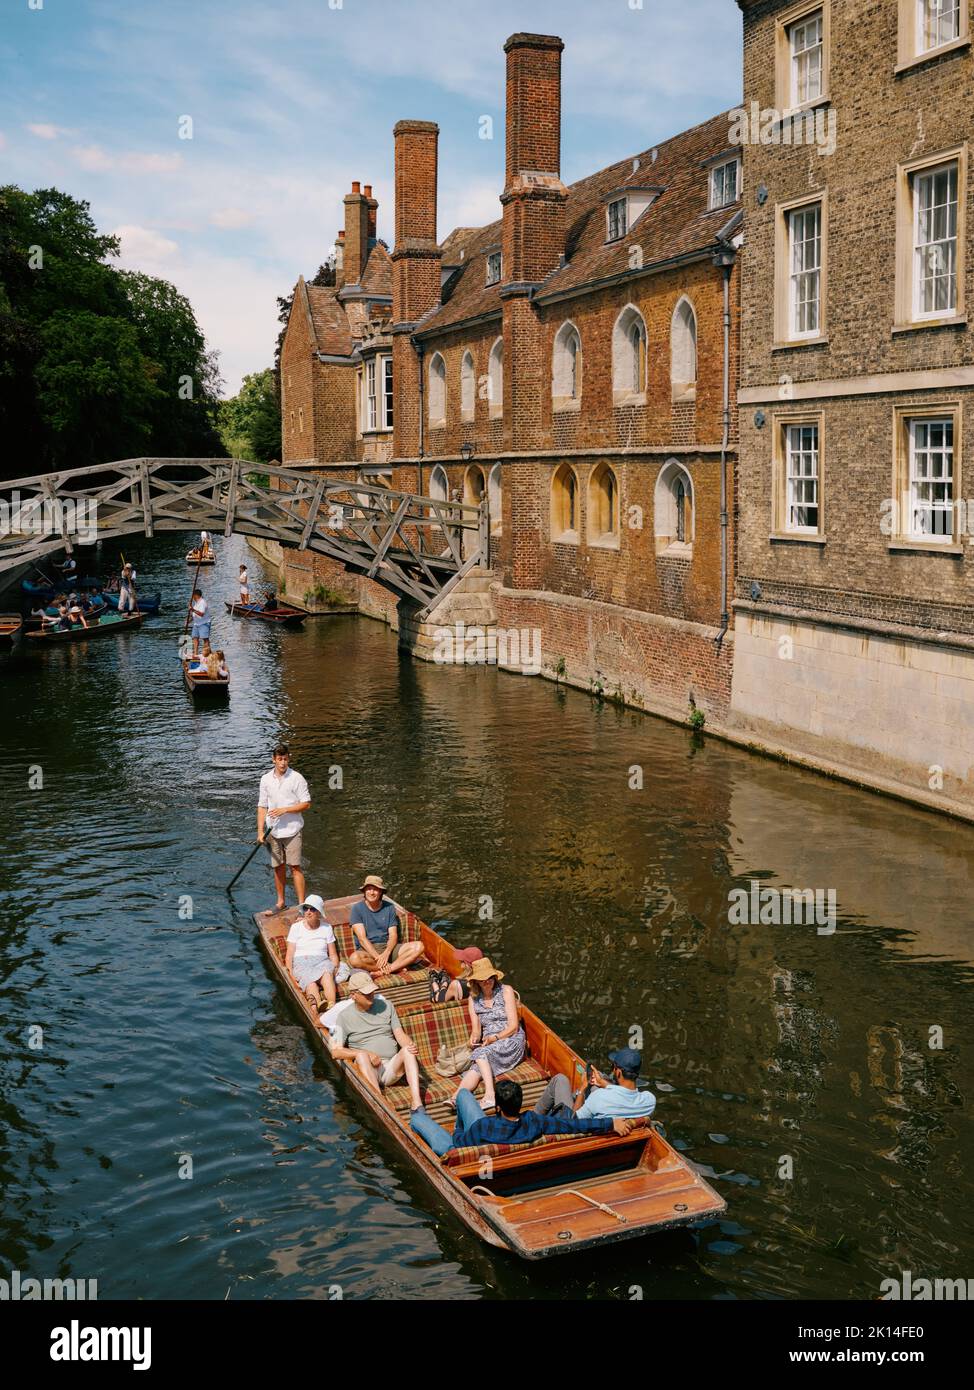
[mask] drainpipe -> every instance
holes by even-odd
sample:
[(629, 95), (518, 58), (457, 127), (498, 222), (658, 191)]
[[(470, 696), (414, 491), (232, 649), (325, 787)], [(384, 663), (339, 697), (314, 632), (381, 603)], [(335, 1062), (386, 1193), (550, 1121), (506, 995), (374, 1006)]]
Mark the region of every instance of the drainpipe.
[(422, 342), (412, 336), (410, 340), (417, 354), (418, 370), (419, 429), (418, 460), (418, 494), (423, 495), (422, 461), (424, 456), (425, 444), (425, 403), (424, 394), (423, 347)]
[(713, 260), (714, 265), (723, 271), (723, 363), (722, 436), (720, 470), (721, 595), (721, 628), (714, 642), (719, 656), (723, 640), (729, 626), (728, 595), (728, 533), (729, 527), (727, 469), (727, 457), (729, 446), (730, 420), (730, 278), (736, 258), (736, 250), (727, 244), (715, 254)]

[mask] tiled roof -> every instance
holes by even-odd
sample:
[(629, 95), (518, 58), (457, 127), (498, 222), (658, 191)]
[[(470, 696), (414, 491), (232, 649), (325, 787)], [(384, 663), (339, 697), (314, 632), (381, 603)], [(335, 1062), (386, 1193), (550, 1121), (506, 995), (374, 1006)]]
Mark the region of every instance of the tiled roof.
[[(708, 212), (709, 180), (703, 163), (728, 150), (732, 116), (727, 111), (636, 156), (629, 157), (568, 187), (566, 265), (553, 271), (537, 294), (540, 299), (628, 271), (632, 246), (641, 246), (644, 268), (710, 247), (735, 211), (736, 205)], [(479, 229), (457, 229), (443, 242), (444, 262), (456, 263), (463, 248), (462, 268), (449, 283), (444, 304), (423, 319), (420, 332), (445, 329), (456, 323), (500, 309), (499, 285), (486, 286), (486, 251), (501, 242), (501, 220)], [(622, 239), (606, 245), (604, 198), (616, 190), (658, 187), (664, 189)]]
[(372, 293), (392, 296), (392, 262), (388, 251), (383, 243), (377, 241), (372, 248), (360, 281), (362, 289)]
[(311, 320), (314, 345), (318, 352), (331, 355), (349, 356), (353, 350), (353, 344), (348, 322), (344, 309), (337, 299), (337, 289), (331, 285), (327, 287), (307, 285), (302, 278), (299, 282), (299, 289), (303, 287), (306, 297)]

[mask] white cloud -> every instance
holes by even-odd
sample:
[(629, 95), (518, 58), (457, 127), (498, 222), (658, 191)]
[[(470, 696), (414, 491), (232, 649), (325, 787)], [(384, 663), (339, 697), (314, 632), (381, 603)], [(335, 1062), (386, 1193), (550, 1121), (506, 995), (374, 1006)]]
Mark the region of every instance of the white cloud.
[(97, 145), (74, 147), (70, 152), (80, 167), (90, 172), (104, 172), (117, 171), (133, 174), (152, 174), (171, 173), (176, 171), (182, 166), (182, 157), (179, 153), (163, 154), (130, 152), (113, 155)]
[(161, 264), (169, 262), (179, 253), (179, 247), (177, 243), (146, 227), (131, 224), (116, 227), (111, 234), (119, 238), (121, 245), (120, 264), (127, 269), (144, 269), (157, 267)]
[(238, 228), (249, 225), (254, 221), (254, 213), (235, 207), (227, 207), (214, 210), (211, 214), (209, 219), (211, 224), (217, 227), (227, 229)]
[(51, 141), (56, 139), (61, 135), (65, 135), (73, 133), (66, 128), (50, 123), (31, 123), (26, 126), (27, 130), (38, 138)]

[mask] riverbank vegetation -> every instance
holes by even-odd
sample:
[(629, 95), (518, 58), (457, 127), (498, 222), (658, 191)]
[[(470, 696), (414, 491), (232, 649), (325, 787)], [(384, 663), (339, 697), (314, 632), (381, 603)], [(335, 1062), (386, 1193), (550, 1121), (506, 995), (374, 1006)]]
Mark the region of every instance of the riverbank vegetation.
[(223, 453), (217, 428), (219, 376), (215, 353), (209, 352), (189, 301), (166, 281), (110, 264), (119, 253), (119, 239), (98, 233), (87, 204), (53, 188), (28, 192), (9, 184), (0, 188), (0, 435), (4, 440), (3, 476), (8, 478), (66, 467), (80, 467), (138, 455), (212, 457)]

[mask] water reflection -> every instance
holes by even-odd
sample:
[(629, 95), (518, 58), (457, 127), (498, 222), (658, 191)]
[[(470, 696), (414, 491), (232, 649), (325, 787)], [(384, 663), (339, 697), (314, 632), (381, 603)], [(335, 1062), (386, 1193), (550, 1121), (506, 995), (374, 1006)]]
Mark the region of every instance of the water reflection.
[[(23, 787), (28, 764), (45, 767), (44, 794), (18, 801), (18, 838), (51, 850), (40, 866), (17, 854), (4, 861), (0, 983), (12, 1047), (0, 1060), (0, 1178), (5, 1192), (1, 1258), (26, 1271), (97, 1276), (102, 1297), (324, 1297), (509, 1297), (644, 1297), (876, 1296), (880, 1279), (902, 1267), (962, 1275), (971, 1256), (968, 995), (971, 943), (964, 915), (971, 878), (971, 830), (746, 754), (547, 684), (480, 670), (448, 670), (403, 659), (385, 627), (362, 619), (320, 620), (293, 634), (219, 618), (235, 685), (227, 708), (193, 708), (174, 660), (188, 580), (179, 536), (144, 545), (135, 562), (166, 593), (167, 609), (135, 637), (0, 660), (5, 785)], [(583, 1054), (601, 1063), (610, 1047), (638, 1038), (669, 1136), (713, 1177), (731, 1206), (721, 1223), (579, 1257), (526, 1266), (468, 1234), (388, 1138), (377, 1132), (314, 1051), (258, 956), (250, 913), (272, 901), (269, 868), (257, 859), (230, 902), (222, 890), (249, 849), (257, 780), (280, 736), (287, 737), (315, 798), (306, 836), (309, 891), (344, 894), (374, 870), (427, 919), (451, 918), (455, 941), (478, 944), (501, 963), (524, 998)], [(729, 923), (728, 894), (750, 883), (837, 889), (837, 932)], [(231, 592), (243, 543), (229, 542), (204, 587), (217, 613)], [(43, 1022), (43, 1049), (27, 1046), (27, 1027)], [(193, 1156), (193, 1179), (177, 1177), (182, 1154)]]

